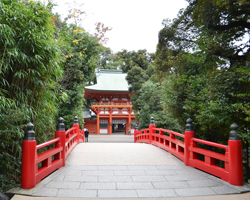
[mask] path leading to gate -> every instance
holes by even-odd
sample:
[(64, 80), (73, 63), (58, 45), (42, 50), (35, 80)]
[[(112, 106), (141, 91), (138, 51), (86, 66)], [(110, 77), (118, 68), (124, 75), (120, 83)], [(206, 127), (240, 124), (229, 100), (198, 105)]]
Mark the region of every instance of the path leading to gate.
[[(27, 195), (45, 197), (84, 198), (153, 198), (170, 197), (182, 199), (191, 199), (187, 197), (199, 196), (194, 199), (206, 199), (211, 195), (213, 200), (221, 199), (250, 199), (250, 193), (240, 194), (238, 193), (250, 191), (249, 184), (242, 187), (233, 186), (213, 176), (193, 168), (185, 166), (181, 161), (167, 152), (150, 144), (121, 143), (123, 140), (127, 142), (129, 141), (133, 142), (133, 136), (117, 135), (112, 136), (90, 136), (89, 143), (83, 143), (76, 146), (66, 161), (66, 166), (58, 170), (43, 180), (34, 188), (29, 190), (17, 189), (13, 191), (21, 195)], [(25, 198), (19, 195), (12, 198), (15, 200)], [(109, 137), (109, 143), (97, 143), (108, 139)], [(236, 194), (238, 195), (220, 196), (227, 194)], [(90, 143), (95, 141), (96, 143)]]

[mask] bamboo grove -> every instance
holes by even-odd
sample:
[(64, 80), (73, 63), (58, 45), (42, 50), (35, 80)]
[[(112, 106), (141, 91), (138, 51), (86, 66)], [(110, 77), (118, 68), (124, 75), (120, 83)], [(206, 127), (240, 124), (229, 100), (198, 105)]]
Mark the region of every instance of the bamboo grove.
[(45, 4), (38, 1), (0, 0), (0, 5), (0, 110), (0, 191), (4, 192), (12, 187), (17, 186), (20, 181), (21, 157), (21, 145), (25, 129), (28, 122), (35, 124), (35, 132), (38, 143), (44, 142), (54, 135), (58, 116), (64, 116), (66, 125), (70, 127), (73, 123), (74, 116), (77, 115), (82, 122), (83, 114), (81, 111), (85, 103), (83, 90), (85, 83), (90, 82), (94, 76), (94, 71), (97, 66), (100, 51), (103, 47), (96, 38), (85, 32), (83, 28), (76, 25), (67, 23), (67, 19), (61, 21), (60, 16), (51, 12), (53, 5), (52, 3)]

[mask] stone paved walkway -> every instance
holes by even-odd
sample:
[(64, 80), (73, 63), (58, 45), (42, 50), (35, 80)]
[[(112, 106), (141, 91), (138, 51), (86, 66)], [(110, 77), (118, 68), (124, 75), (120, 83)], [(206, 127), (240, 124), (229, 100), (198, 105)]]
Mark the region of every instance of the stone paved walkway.
[(201, 171), (186, 166), (178, 159), (167, 152), (152, 145), (145, 144), (123, 143), (86, 143), (77, 145), (68, 158), (66, 162), (66, 166), (58, 170), (42, 181), (34, 188), (29, 190), (25, 190), (16, 188), (12, 192), (24, 195), (51, 197), (80, 198), (151, 198), (174, 197), (184, 197), (235, 194), (250, 191), (249, 184), (239, 187), (233, 186), (213, 176)]
[(129, 136), (124, 134), (126, 133), (115, 133), (112, 135), (89, 135), (89, 143), (134, 143), (134, 137), (133, 135)]

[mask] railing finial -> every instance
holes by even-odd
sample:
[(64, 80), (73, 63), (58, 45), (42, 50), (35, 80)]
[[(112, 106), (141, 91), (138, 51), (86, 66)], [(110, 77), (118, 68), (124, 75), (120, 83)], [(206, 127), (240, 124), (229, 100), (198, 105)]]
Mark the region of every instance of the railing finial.
[(78, 117), (76, 115), (74, 118), (74, 124), (79, 124)]
[(194, 128), (192, 122), (193, 122), (191, 118), (188, 118), (186, 121), (187, 124), (186, 125), (185, 131), (194, 131)]
[(58, 122), (56, 130), (59, 131), (65, 131), (65, 127), (64, 120), (61, 116), (58, 120)]
[(240, 140), (239, 136), (238, 138), (239, 131), (237, 130), (239, 126), (235, 123), (233, 123), (230, 127), (232, 130), (230, 132), (229, 140)]
[(35, 138), (35, 134), (34, 129), (33, 131), (34, 126), (30, 121), (27, 125), (27, 129), (28, 128), (25, 132), (24, 136), (24, 140), (37, 140)]
[(150, 121), (150, 125), (155, 125), (154, 118), (155, 117), (151, 117)]

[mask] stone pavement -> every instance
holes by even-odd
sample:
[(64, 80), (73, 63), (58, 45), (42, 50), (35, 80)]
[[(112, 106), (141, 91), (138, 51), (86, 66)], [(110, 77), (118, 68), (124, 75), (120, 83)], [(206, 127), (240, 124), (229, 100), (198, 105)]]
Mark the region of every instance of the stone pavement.
[[(224, 195), (210, 196), (203, 196), (185, 197), (177, 197), (159, 198), (148, 198), (145, 200), (249, 200), (250, 198), (250, 193), (245, 193), (241, 194)], [(16, 195), (11, 199), (14, 200), (69, 200), (69, 198), (49, 197), (35, 197), (29, 196), (31, 197), (20, 195)], [(138, 198), (112, 198), (112, 200), (138, 200)], [(94, 200), (97, 198), (70, 198), (70, 200)], [(106, 200), (111, 198), (102, 198), (102, 200)]]
[[(9, 192), (20, 194), (13, 197), (14, 200), (22, 200), (23, 196), (19, 195), (27, 195), (43, 197), (51, 197), (48, 199), (54, 199), (52, 197), (69, 198), (114, 198), (127, 198), (134, 199), (143, 198), (154, 199), (159, 198), (188, 199), (197, 195), (197, 199), (207, 199), (211, 195), (213, 200), (221, 199), (225, 199), (229, 200), (233, 197), (239, 199), (250, 199), (250, 193), (238, 195), (241, 193), (250, 191), (250, 187), (247, 183), (243, 186), (233, 186), (225, 182), (218, 178), (193, 168), (185, 166), (180, 160), (163, 150), (152, 145), (145, 144), (123, 143), (87, 143), (77, 145), (68, 158), (66, 162), (66, 166), (58, 170), (39, 183), (35, 188), (28, 190), (17, 188)], [(124, 136), (132, 139), (134, 136)], [(239, 194), (237, 195), (227, 195), (225, 194)]]
[(133, 134), (132, 136), (125, 135), (125, 133), (115, 133), (112, 135), (89, 135), (89, 143), (134, 143), (134, 138)]

